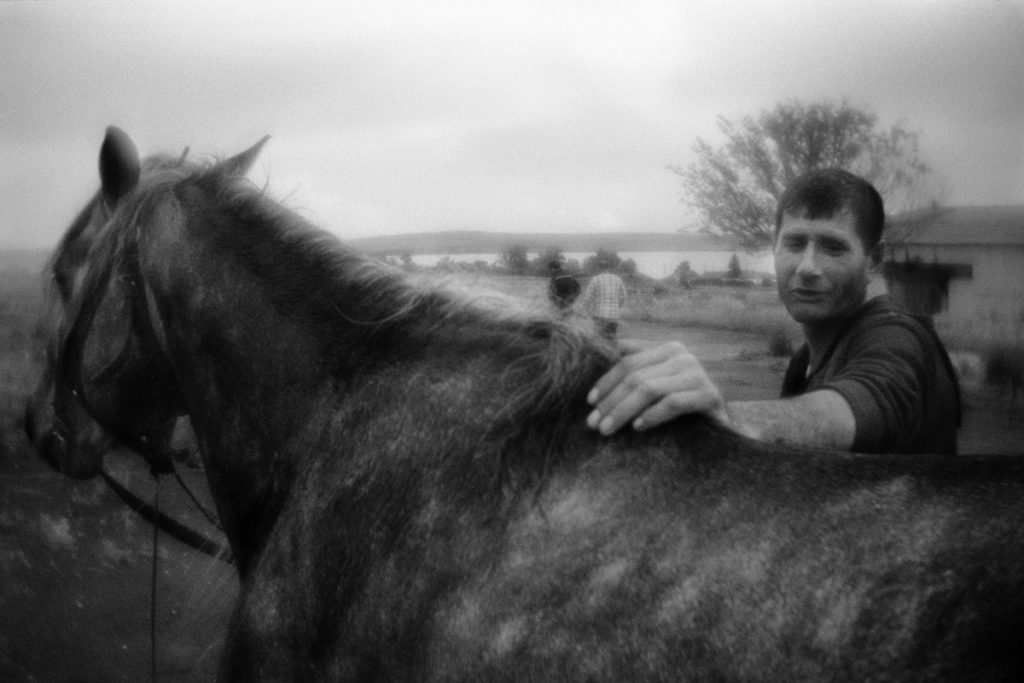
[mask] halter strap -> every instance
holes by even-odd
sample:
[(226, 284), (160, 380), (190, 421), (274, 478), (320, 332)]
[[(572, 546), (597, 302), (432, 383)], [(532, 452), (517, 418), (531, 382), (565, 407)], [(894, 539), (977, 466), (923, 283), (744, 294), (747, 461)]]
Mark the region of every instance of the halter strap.
[[(141, 433), (108, 423), (90, 401), (85, 381), (83, 364), (86, 343), (93, 329), (99, 306), (114, 274), (114, 259), (109, 259), (100, 271), (89, 279), (89, 285), (58, 357), (58, 384), (55, 388), (54, 408), (59, 420), (66, 424), (71, 401), (77, 402), (95, 421), (144, 458), (156, 475), (174, 472), (171, 451), (166, 439), (153, 434)], [(126, 276), (130, 301), (130, 326), (136, 328), (137, 337), (145, 352), (164, 357), (164, 350), (160, 348), (145, 292), (138, 253), (138, 227), (136, 227), (136, 241), (126, 251), (125, 258), (128, 269)], [(129, 338), (116, 357), (89, 381), (93, 383), (110, 378), (127, 360), (131, 342)]]
[[(148, 463), (153, 475), (173, 473), (180, 484), (206, 518), (219, 528), (212, 515), (204, 508), (174, 468), (171, 449), (166, 438), (131, 432), (108, 424), (90, 402), (84, 375), (83, 362), (87, 340), (92, 331), (102, 296), (114, 276), (114, 264), (112, 258), (103, 268), (90, 276), (86, 290), (78, 305), (78, 313), (57, 355), (54, 394), (54, 411), (58, 427), (54, 434), (66, 443), (66, 433), (71, 402), (76, 402), (100, 425), (141, 456)], [(145, 503), (122, 485), (101, 466), (99, 474), (108, 485), (129, 507), (176, 539), (204, 553), (230, 563), (230, 553), (225, 547), (162, 513), (159, 509)], [(136, 239), (134, 247), (125, 254), (128, 266), (127, 281), (131, 299), (130, 305), (131, 325), (137, 328), (137, 336), (146, 351), (164, 356), (150, 311), (139, 259)], [(127, 341), (115, 358), (90, 380), (94, 383), (107, 381), (128, 361), (131, 341)]]

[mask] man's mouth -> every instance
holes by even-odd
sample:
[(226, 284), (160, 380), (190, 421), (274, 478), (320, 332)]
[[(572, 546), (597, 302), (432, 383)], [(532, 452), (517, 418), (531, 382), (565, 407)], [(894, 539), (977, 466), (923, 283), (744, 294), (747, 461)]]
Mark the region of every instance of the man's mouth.
[(798, 301), (818, 301), (826, 296), (827, 292), (821, 290), (802, 288), (796, 288), (791, 290), (790, 289), (791, 298)]

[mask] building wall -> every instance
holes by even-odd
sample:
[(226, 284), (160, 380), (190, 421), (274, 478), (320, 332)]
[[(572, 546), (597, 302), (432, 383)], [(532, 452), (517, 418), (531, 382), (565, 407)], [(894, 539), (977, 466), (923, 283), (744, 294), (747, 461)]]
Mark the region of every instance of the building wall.
[(980, 344), (1003, 342), (1024, 343), (1024, 246), (938, 246), (916, 245), (898, 248), (890, 256), (890, 260), (901, 262), (907, 259), (920, 259), (922, 263), (956, 264), (970, 266), (971, 277), (952, 277), (948, 282), (948, 296), (946, 309), (933, 317), (940, 334), (950, 340)]

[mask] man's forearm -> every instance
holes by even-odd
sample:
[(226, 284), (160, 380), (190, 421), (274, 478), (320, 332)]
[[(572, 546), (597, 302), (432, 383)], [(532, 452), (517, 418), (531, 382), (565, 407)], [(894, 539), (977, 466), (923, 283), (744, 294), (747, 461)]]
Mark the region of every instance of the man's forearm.
[(849, 405), (841, 395), (831, 390), (822, 390), (791, 398), (763, 401), (749, 401), (727, 402), (726, 407), (732, 429), (751, 438), (772, 443), (783, 443), (802, 446), (846, 450), (850, 450), (854, 441), (856, 426), (853, 413)]

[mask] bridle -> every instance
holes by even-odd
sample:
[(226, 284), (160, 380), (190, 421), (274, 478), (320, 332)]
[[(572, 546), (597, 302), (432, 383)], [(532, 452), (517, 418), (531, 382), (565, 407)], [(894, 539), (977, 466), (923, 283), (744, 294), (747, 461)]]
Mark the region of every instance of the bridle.
[[(131, 354), (132, 334), (128, 336), (118, 354), (87, 383), (84, 370), (84, 360), (86, 343), (93, 329), (97, 313), (114, 275), (115, 259), (110, 258), (98, 273), (90, 273), (83, 287), (84, 293), (80, 298), (78, 309), (57, 356), (54, 405), (59, 425), (69, 412), (72, 403), (77, 403), (102, 427), (145, 458), (154, 474), (169, 472), (165, 450), (158, 447), (159, 440), (152, 434), (142, 433), (107, 419), (91, 400), (88, 388), (109, 380), (123, 368)], [(129, 328), (146, 347), (143, 351), (154, 351), (157, 344), (156, 339), (150, 339), (152, 321), (149, 315), (147, 303), (134, 294), (142, 283), (136, 248), (132, 254), (126, 254), (129, 271), (118, 278), (127, 284), (130, 299)], [(145, 324), (140, 326), (140, 313)]]
[[(153, 475), (173, 474), (206, 518), (219, 528), (212, 515), (202, 506), (175, 469), (173, 459), (175, 452), (169, 443), (169, 432), (141, 432), (108, 420), (90, 399), (89, 386), (97, 387), (112, 380), (128, 362), (132, 354), (133, 335), (129, 334), (117, 355), (87, 381), (85, 376), (84, 359), (86, 344), (93, 328), (99, 307), (115, 273), (115, 258), (108, 258), (102, 269), (87, 278), (74, 320), (57, 354), (54, 393), (55, 437), (67, 443), (68, 416), (76, 403), (98, 424), (146, 461)], [(134, 241), (124, 247), (123, 259), (127, 267), (119, 279), (128, 292), (129, 306), (129, 328), (142, 346), (142, 352), (146, 357), (166, 359), (167, 355), (161, 343), (150, 309), (138, 251), (138, 224)], [(153, 510), (121, 485), (111, 487), (133, 509), (183, 542), (197, 550), (224, 559), (229, 555), (223, 546)], [(109, 483), (116, 480), (103, 470), (104, 478)]]
[(160, 474), (172, 474), (202, 514), (217, 528), (221, 528), (215, 517), (202, 505), (175, 468), (169, 430), (141, 432), (108, 420), (90, 399), (88, 386), (97, 387), (112, 380), (124, 367), (131, 357), (134, 335), (147, 357), (166, 359), (149, 306), (147, 290), (142, 274), (138, 248), (139, 229), (136, 223), (136, 239), (125, 247), (126, 272), (120, 276), (129, 296), (129, 335), (115, 357), (86, 382), (84, 361), (87, 340), (93, 329), (99, 307), (114, 275), (115, 258), (110, 258), (98, 273), (90, 273), (79, 301), (77, 314), (57, 354), (53, 401), (54, 421), (52, 436), (67, 445), (70, 413), (76, 403), (100, 426), (142, 457), (147, 463), (154, 479), (155, 491), (152, 505), (143, 501), (100, 466), (99, 474), (111, 489), (129, 507), (153, 524), (151, 594), (151, 678), (156, 681), (156, 600), (159, 530), (163, 531), (192, 548), (226, 563), (233, 563), (230, 549), (160, 511)]

